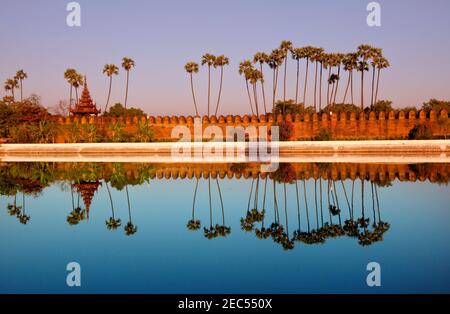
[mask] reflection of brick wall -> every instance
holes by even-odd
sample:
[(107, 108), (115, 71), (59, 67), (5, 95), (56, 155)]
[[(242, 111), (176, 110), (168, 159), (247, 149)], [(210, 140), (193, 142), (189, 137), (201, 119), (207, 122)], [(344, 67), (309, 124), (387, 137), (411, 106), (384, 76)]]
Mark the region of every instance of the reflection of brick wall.
[[(330, 131), (334, 140), (384, 139), (401, 139), (406, 137), (411, 129), (418, 124), (424, 124), (428, 126), (434, 136), (450, 135), (448, 113), (444, 110), (438, 115), (432, 110), (428, 115), (423, 111), (417, 114), (412, 111), (406, 114), (402, 111), (398, 113), (390, 112), (387, 115), (383, 112), (377, 114), (371, 111), (368, 117), (362, 112), (358, 117), (354, 113), (348, 114), (342, 113), (338, 116), (334, 113), (330, 115), (325, 113), (320, 116), (318, 114), (308, 115), (283, 116), (261, 115), (259, 119), (255, 116), (238, 116), (202, 117), (203, 130), (210, 125), (220, 126), (224, 134), (226, 126), (241, 126), (245, 127), (252, 125), (257, 127), (263, 125), (270, 127), (276, 122), (279, 124), (285, 121), (293, 124), (293, 133), (290, 140), (310, 140), (316, 136), (321, 129), (326, 129)], [(110, 134), (110, 125), (120, 122), (124, 127), (124, 131), (132, 133), (137, 130), (139, 121), (144, 122), (148, 121), (153, 131), (156, 141), (171, 140), (171, 133), (173, 128), (178, 125), (187, 125), (193, 134), (193, 117), (176, 116), (170, 117), (152, 116), (144, 117), (111, 118), (101, 117), (58, 117), (59, 124), (69, 126), (74, 123), (85, 124), (95, 124), (98, 129)], [(67, 130), (63, 130), (57, 138), (57, 142), (66, 142), (68, 137)]]

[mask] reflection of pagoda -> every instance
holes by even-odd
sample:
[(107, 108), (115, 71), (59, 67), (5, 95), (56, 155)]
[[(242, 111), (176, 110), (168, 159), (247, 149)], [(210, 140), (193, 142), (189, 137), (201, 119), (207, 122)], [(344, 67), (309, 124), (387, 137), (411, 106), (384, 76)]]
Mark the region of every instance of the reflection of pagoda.
[(77, 184), (73, 184), (77, 192), (81, 193), (83, 200), (84, 203), (86, 208), (87, 220), (89, 219), (89, 212), (92, 199), (100, 184), (100, 182), (98, 181), (95, 181), (91, 182), (81, 182)]
[(78, 101), (78, 102), (75, 106), (75, 108), (70, 108), (70, 112), (75, 115), (88, 116), (92, 114), (96, 115), (100, 113), (100, 110), (96, 108), (96, 105), (91, 98), (87, 85), (87, 80), (85, 76), (84, 84), (84, 88), (81, 97)]

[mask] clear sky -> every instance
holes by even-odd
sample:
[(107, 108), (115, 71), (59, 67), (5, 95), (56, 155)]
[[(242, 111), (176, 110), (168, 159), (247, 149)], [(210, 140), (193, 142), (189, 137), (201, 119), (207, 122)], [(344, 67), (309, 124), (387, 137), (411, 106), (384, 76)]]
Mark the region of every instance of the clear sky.
[[(24, 68), (29, 77), (24, 84), (24, 94), (37, 93), (47, 107), (53, 106), (61, 99), (67, 99), (69, 90), (62, 74), (66, 68), (73, 67), (87, 76), (92, 95), (99, 105), (104, 105), (107, 96), (108, 80), (102, 73), (103, 64), (110, 63), (120, 64), (122, 56), (132, 57), (137, 64), (130, 77), (129, 105), (143, 107), (148, 114), (191, 114), (193, 109), (188, 78), (183, 68), (186, 61), (199, 61), (202, 53), (226, 54), (232, 62), (225, 70), (222, 109), (229, 113), (243, 113), (248, 111), (244, 80), (237, 74), (238, 63), (245, 58), (251, 58), (256, 51), (270, 52), (284, 39), (292, 40), (295, 46), (313, 45), (322, 47), (331, 52), (348, 52), (365, 43), (380, 47), (393, 66), (382, 74), (380, 97), (392, 100), (397, 107), (419, 105), (430, 98), (450, 99), (450, 2), (446, 0), (407, 0), (381, 1), (381, 27), (369, 27), (366, 23), (366, 5), (371, 1), (361, 0), (331, 1), (327, 0), (301, 1), (229, 0), (225, 1), (207, 0), (180, 1), (79, 0), (81, 7), (81, 27), (70, 28), (66, 24), (66, 0), (14, 1), (1, 0), (0, 27), (2, 35), (0, 66), (0, 77), (2, 81), (14, 75), (16, 70)], [(195, 77), (196, 88), (202, 113), (206, 112), (206, 68)], [(122, 70), (118, 77), (114, 76), (112, 102), (124, 102), (125, 76)], [(295, 97), (295, 68), (292, 60), (288, 76), (288, 97)], [(216, 97), (218, 78), (218, 70), (213, 77), (213, 104)]]

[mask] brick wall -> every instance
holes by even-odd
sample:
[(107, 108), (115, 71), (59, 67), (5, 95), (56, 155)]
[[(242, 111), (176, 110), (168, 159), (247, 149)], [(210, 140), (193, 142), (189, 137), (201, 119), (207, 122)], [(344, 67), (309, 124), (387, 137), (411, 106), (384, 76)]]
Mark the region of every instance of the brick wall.
[[(224, 134), (226, 126), (241, 126), (246, 127), (250, 125), (257, 127), (264, 125), (268, 127), (276, 123), (280, 124), (285, 121), (292, 123), (293, 131), (290, 140), (311, 140), (318, 134), (321, 129), (326, 129), (331, 133), (334, 140), (393, 139), (406, 138), (409, 132), (415, 125), (424, 124), (429, 128), (434, 136), (443, 136), (450, 135), (448, 113), (444, 110), (438, 114), (432, 111), (427, 114), (423, 111), (417, 113), (413, 111), (406, 113), (402, 111), (396, 113), (392, 112), (386, 113), (382, 112), (378, 113), (372, 112), (368, 114), (362, 113), (358, 116), (353, 113), (349, 114), (341, 113), (338, 117), (337, 113), (327, 114), (298, 115), (293, 116), (289, 114), (285, 116), (261, 115), (258, 120), (256, 115), (207, 117), (205, 115), (202, 119), (204, 129), (208, 126), (213, 125), (221, 127)], [(58, 123), (68, 128), (61, 128), (61, 132), (57, 137), (57, 142), (62, 143), (68, 141), (69, 127), (75, 123), (82, 125), (87, 124), (94, 124), (100, 130), (109, 133), (112, 125), (118, 122), (124, 126), (124, 131), (131, 133), (136, 132), (139, 122), (148, 122), (153, 131), (156, 141), (171, 140), (171, 132), (175, 126), (184, 125), (188, 127), (193, 135), (194, 117), (160, 116), (143, 116), (141, 117), (113, 118), (107, 117), (61, 117), (57, 118)]]

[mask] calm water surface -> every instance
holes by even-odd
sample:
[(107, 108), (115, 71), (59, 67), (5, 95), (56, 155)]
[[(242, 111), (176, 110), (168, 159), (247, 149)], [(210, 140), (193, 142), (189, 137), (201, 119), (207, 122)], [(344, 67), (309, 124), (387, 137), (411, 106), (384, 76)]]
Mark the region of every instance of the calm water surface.
[[(317, 293), (375, 293), (450, 292), (450, 190), (447, 183), (450, 177), (450, 165), (392, 165), (288, 164), (271, 176), (258, 174), (256, 165), (183, 165), (10, 163), (0, 166), (1, 193), (0, 208), (0, 292), (39, 293), (119, 293)], [(66, 265), (71, 261), (79, 262), (82, 270), (82, 287), (70, 288), (66, 285)], [(382, 271), (382, 287), (370, 288), (366, 285), (367, 264), (372, 261), (380, 263)]]

